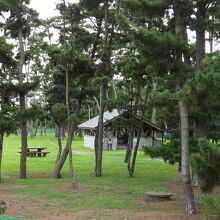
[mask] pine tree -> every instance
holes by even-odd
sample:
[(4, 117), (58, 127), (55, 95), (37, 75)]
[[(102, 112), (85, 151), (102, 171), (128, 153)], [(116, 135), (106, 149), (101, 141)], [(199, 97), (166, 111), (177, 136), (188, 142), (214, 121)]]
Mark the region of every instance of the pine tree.
[(20, 170), (20, 178), (27, 178), (26, 170), (27, 147), (27, 123), (26, 104), (26, 100), (25, 96), (28, 92), (36, 87), (37, 83), (30, 83), (25, 81), (24, 67), (25, 63), (25, 51), (24, 40), (30, 35), (31, 29), (30, 23), (37, 19), (37, 13), (33, 10), (28, 7), (29, 1), (27, 0), (17, 0), (15, 1), (9, 1), (9, 9), (10, 15), (6, 22), (5, 28), (7, 35), (14, 39), (18, 42), (18, 55), (19, 59), (18, 63), (18, 73), (19, 93), (20, 107), (21, 115), (20, 119), (21, 135), (21, 147)]

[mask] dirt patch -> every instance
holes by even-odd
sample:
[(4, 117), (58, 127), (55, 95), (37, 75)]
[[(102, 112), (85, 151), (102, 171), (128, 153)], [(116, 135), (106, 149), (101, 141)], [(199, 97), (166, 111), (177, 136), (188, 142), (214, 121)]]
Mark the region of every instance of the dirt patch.
[[(138, 213), (131, 210), (108, 209), (94, 210), (88, 210), (78, 211), (74, 212), (61, 207), (53, 208), (55, 207), (49, 207), (42, 210), (40, 202), (30, 201), (26, 201), (21, 197), (16, 194), (12, 194), (11, 192), (8, 192), (6, 187), (0, 189), (0, 200), (4, 200), (6, 202), (7, 206), (6, 214), (10, 216), (21, 217), (25, 217), (26, 219), (45, 220), (45, 219), (50, 220), (114, 220), (159, 220), (157, 219), (166, 220), (202, 220), (201, 212), (201, 208), (197, 207), (198, 214), (190, 217), (184, 213), (184, 199), (173, 200), (168, 202), (146, 203), (146, 211), (141, 209)], [(182, 187), (180, 183), (173, 182), (170, 186), (172, 192), (177, 194), (182, 192)], [(59, 187), (59, 190), (66, 190), (67, 185), (63, 184), (66, 186)], [(56, 203), (56, 200), (52, 201), (53, 200), (49, 201)], [(86, 189), (86, 185), (82, 187)], [(175, 188), (172, 186), (176, 186)]]

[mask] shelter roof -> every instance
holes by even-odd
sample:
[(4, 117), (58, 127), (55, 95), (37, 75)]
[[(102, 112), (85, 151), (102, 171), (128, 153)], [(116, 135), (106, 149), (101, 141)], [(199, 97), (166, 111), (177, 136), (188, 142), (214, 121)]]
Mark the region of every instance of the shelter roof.
[[(118, 109), (113, 109), (111, 112), (109, 111), (104, 112), (103, 120), (103, 124), (106, 125), (107, 125), (112, 121), (119, 116), (121, 116), (124, 112), (125, 111), (116, 110)], [(98, 126), (99, 119), (99, 115), (95, 117), (79, 125), (78, 124), (78, 128), (85, 130), (96, 130), (96, 129)], [(145, 120), (144, 121), (144, 125), (146, 125), (155, 129), (155, 130), (162, 131), (160, 132), (168, 131), (168, 129), (161, 128), (155, 124), (149, 121)]]

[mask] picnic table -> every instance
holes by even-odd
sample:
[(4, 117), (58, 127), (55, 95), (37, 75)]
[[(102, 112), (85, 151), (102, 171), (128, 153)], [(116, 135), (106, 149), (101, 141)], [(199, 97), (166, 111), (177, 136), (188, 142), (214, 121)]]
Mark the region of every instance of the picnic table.
[[(42, 147), (38, 146), (40, 147), (28, 147), (27, 150), (27, 156), (30, 157), (43, 157), (48, 156), (46, 155), (50, 153), (51, 152), (43, 151), (47, 149), (46, 147)], [(19, 153), (21, 153), (20, 151)]]

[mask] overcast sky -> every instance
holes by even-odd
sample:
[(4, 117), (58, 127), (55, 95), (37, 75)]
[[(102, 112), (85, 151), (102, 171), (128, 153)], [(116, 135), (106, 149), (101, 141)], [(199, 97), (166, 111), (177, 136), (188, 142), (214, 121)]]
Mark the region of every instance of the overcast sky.
[[(55, 4), (61, 1), (57, 0), (32, 0), (30, 1), (30, 5), (33, 9), (37, 10), (40, 16), (40, 18), (45, 18), (43, 19), (50, 17), (55, 16), (53, 15), (57, 15), (57, 11), (55, 9)], [(73, 2), (78, 2), (78, 0), (66, 0), (66, 2), (75, 3)]]

